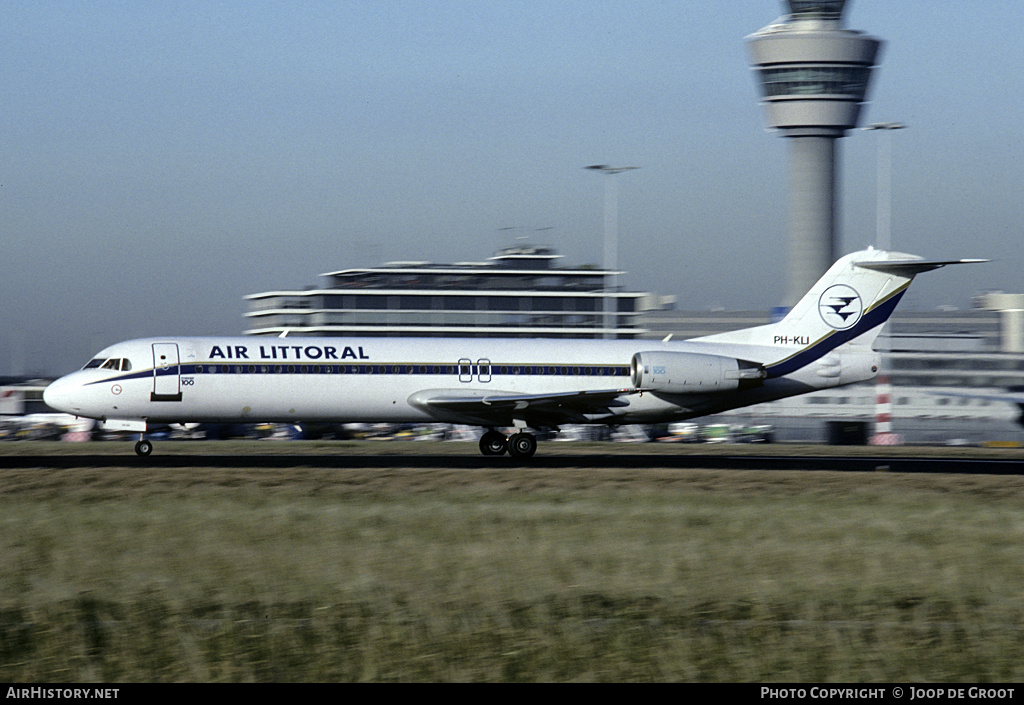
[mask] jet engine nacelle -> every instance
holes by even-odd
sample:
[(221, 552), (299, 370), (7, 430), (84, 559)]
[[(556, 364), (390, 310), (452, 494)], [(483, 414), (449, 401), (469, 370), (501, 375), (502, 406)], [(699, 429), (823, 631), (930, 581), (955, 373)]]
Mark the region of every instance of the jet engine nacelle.
[(679, 352), (650, 351), (636, 353), (631, 360), (632, 384), (637, 388), (670, 394), (712, 393), (735, 390), (759, 385), (765, 377), (765, 370), (756, 363), (710, 354)]

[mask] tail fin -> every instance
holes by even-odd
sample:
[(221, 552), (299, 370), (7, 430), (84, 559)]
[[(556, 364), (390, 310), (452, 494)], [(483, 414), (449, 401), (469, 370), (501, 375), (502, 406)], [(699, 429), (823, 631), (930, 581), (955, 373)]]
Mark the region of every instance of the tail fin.
[(838, 260), (782, 320), (777, 323), (700, 338), (701, 342), (730, 343), (772, 347), (780, 353), (778, 360), (769, 366), (769, 376), (785, 375), (819, 358), (841, 345), (848, 343), (869, 349), (916, 274), (952, 264), (987, 261), (983, 260), (928, 260), (900, 253), (869, 249), (850, 254)]

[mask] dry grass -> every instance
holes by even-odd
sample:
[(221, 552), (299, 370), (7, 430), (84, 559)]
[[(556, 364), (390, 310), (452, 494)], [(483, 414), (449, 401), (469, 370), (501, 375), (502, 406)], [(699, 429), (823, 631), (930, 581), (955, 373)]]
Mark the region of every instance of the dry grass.
[[(0, 680), (13, 681), (344, 681), (688, 680), (717, 681), (1013, 681), (1024, 676), (1019, 657), (1024, 639), (1024, 480), (1014, 477), (848, 473), (585, 468), (528, 468), (342, 467), (238, 468), (203, 466), (203, 445), (167, 443), (157, 452), (196, 453), (194, 467), (156, 469), (138, 465), (128, 444), (102, 450), (126, 454), (125, 467), (5, 470), (0, 475), (0, 554)], [(415, 453), (422, 444), (333, 445), (331, 453)], [(471, 447), (429, 445), (431, 453), (476, 453)], [(308, 447), (261, 443), (274, 453)], [(214, 453), (246, 451), (216, 443)]]

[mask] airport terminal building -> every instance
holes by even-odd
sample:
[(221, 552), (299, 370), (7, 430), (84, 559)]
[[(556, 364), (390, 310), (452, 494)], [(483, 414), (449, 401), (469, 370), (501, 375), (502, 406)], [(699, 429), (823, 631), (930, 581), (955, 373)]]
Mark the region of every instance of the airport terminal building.
[[(552, 248), (539, 245), (516, 245), (504, 248), (485, 261), (442, 264), (423, 262), (389, 262), (380, 266), (333, 271), (322, 275), (323, 286), (302, 290), (279, 290), (248, 295), (247, 335), (330, 336), (451, 337), (640, 338), (646, 334), (644, 315), (649, 310), (671, 306), (671, 300), (641, 292), (605, 289), (611, 271), (589, 266), (573, 268), (555, 266), (560, 257)], [(609, 316), (605, 315), (605, 301), (610, 297)]]

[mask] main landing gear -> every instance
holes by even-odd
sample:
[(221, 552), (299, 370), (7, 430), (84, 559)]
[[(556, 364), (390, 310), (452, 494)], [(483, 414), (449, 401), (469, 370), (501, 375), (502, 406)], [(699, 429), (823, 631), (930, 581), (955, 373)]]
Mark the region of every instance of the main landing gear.
[(529, 459), (535, 454), (537, 447), (537, 441), (535, 436), (524, 431), (520, 431), (507, 437), (503, 434), (492, 429), (484, 433), (480, 440), (479, 445), (481, 453), (486, 456), (501, 456), (507, 451), (511, 457), (518, 459)]

